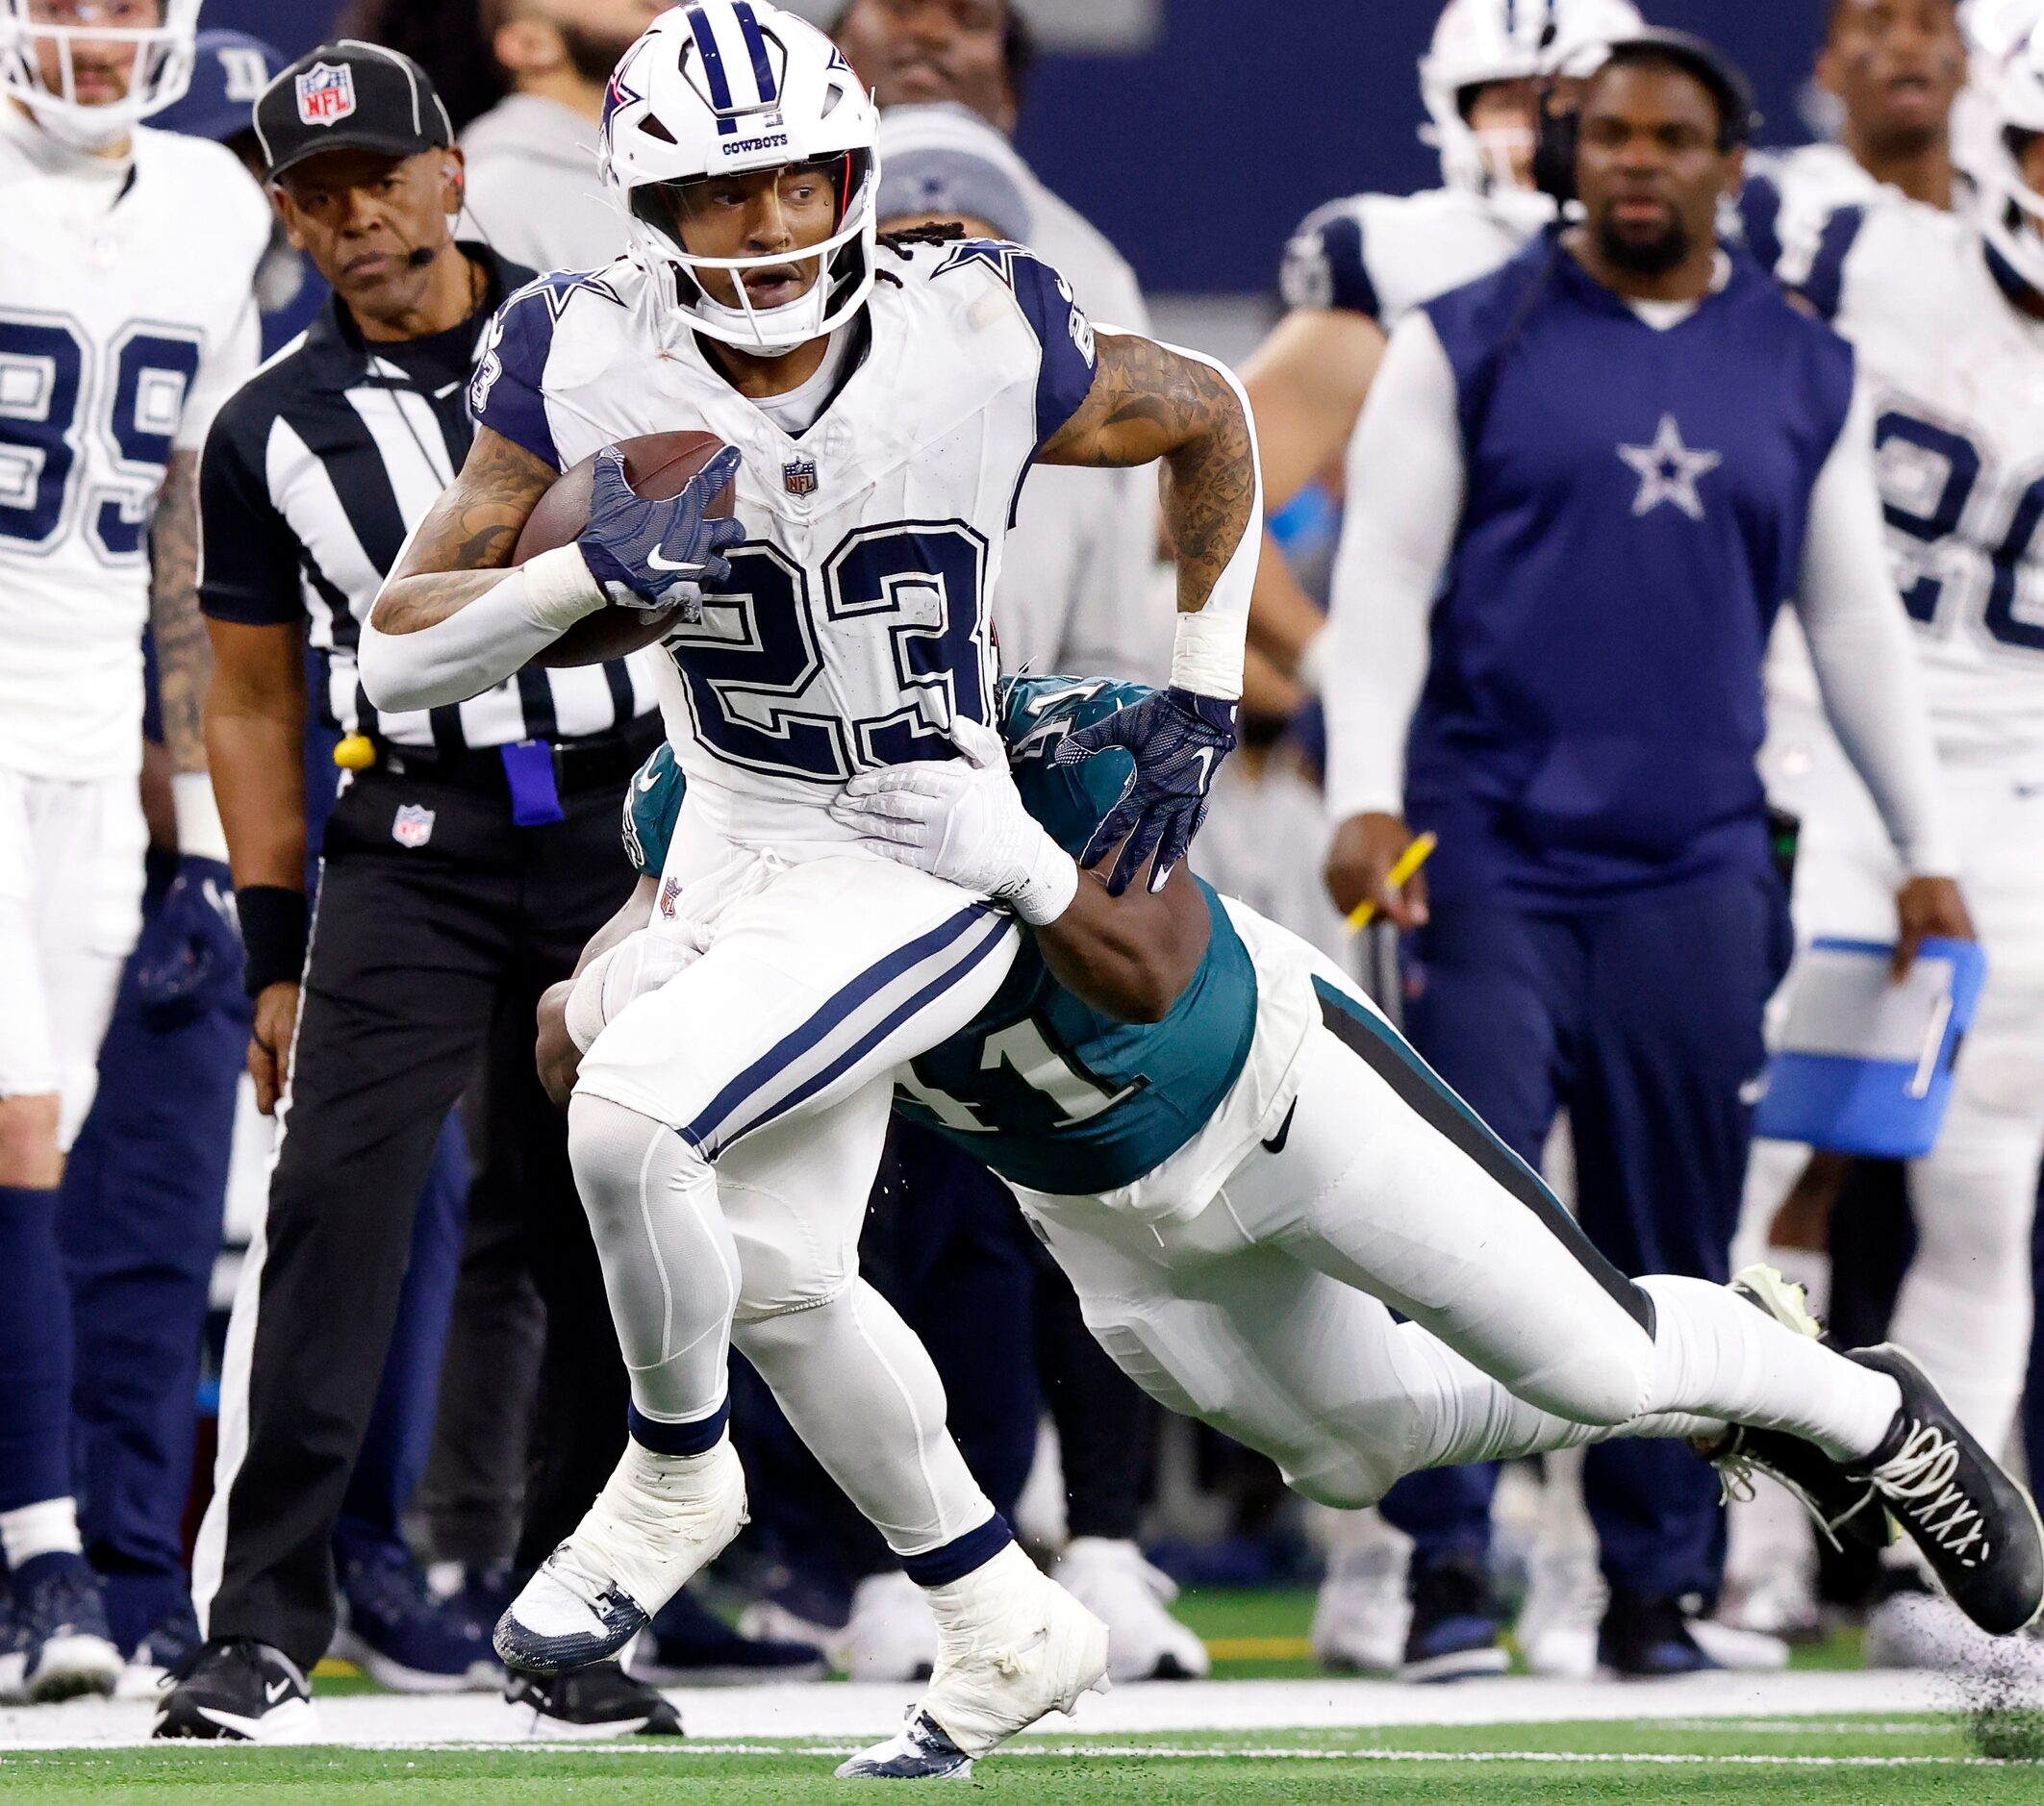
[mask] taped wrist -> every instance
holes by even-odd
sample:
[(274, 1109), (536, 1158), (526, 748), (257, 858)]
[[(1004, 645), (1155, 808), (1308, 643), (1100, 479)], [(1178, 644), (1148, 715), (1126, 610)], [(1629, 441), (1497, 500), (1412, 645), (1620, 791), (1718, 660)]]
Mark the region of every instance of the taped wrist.
[(1019, 883), (1008, 888), (1002, 898), (1022, 920), (1035, 928), (1054, 921), (1069, 909), (1075, 895), (1080, 876), (1076, 862), (1047, 834), (1040, 834), (1026, 874)]
[(606, 971), (618, 947), (613, 946), (592, 960), (574, 981), (564, 1009), (564, 1027), (579, 1052), (586, 1053), (606, 1025), (604, 1007), (604, 984)]
[(571, 543), (536, 555), (518, 568), (519, 599), (523, 611), (534, 625), (559, 633), (607, 603), (606, 593), (594, 578), (578, 545)]
[(278, 982), (298, 983), (302, 975), (309, 941), (310, 910), (306, 892), (279, 886), (258, 885), (237, 887), (236, 906), (244, 952), (244, 991), (252, 998)]

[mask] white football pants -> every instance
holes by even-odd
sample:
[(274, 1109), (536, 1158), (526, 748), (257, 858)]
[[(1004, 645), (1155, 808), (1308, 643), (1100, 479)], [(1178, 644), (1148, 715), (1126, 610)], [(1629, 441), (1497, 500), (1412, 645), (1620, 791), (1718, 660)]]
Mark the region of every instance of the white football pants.
[[(2024, 1384), (2033, 1315), (2031, 1241), (2040, 1161), (2044, 1161), (2044, 760), (2027, 767), (1947, 760), (1942, 766), (1944, 793), (1961, 858), (1960, 883), (1989, 965), (1980, 1007), (1958, 1053), (1950, 1106), (1935, 1148), (1907, 1168), (1918, 1246), (1897, 1300), (1890, 1334), (1918, 1357), (1970, 1430), (1991, 1450), (2006, 1448)], [(1896, 932), (1894, 897), (1903, 876), (1870, 799), (1821, 717), (1799, 703), (1776, 703), (1763, 766), (1772, 798), (1803, 818), (1792, 907), (1800, 941), (1824, 934), (1891, 941)], [(1757, 1247), (1808, 1152), (1799, 1146), (1761, 1142), (1748, 1180), (1741, 1246)], [(1852, 1233), (1851, 1223), (1833, 1223), (1833, 1235)]]
[(33, 777), (0, 767), (0, 1096), (58, 1095), (60, 1102), (59, 1148), (67, 1150), (86, 1118), (96, 1088), (98, 1054), (113, 1010), (123, 966), (139, 932), (146, 836), (137, 778), (132, 776), (75, 782)]
[(1213, 1202), (1188, 1221), (1153, 1223), (1082, 1200), (1025, 1193), (1022, 1201), (1078, 1292), (1088, 1324), (1124, 1371), (1169, 1408), (1199, 1417), (1271, 1456), (1297, 1491), (1328, 1506), (1373, 1504), (1401, 1475), (1427, 1467), (1517, 1457), (1625, 1436), (1711, 1435), (1729, 1420), (1791, 1430), (1843, 1459), (1876, 1447), (1897, 1409), (1894, 1385), (1787, 1331), (1727, 1289), (1681, 1276), (1628, 1281), (1597, 1255), (1542, 1184), (1440, 1085), (1388, 1026), (1329, 1006), (1300, 1057), (1297, 1113), (1242, 1161)]
[(695, 869), (673, 894), (674, 854), (653, 919), (705, 948), (699, 958), (608, 1024), (585, 1056), (569, 1116), (569, 1150), (601, 1261), (637, 1408), (655, 1422), (697, 1421), (722, 1404), (731, 1340), (771, 1386), (795, 1428), (898, 1555), (923, 1553), (986, 1521), (993, 1511), (946, 1432), (943, 1387), (921, 1343), (883, 1300), (858, 1280), (857, 1243), (891, 1107), (893, 1068), (960, 1030), (988, 1002), (1013, 960), (1013, 920), (946, 883), (867, 855), (834, 852), (792, 865), (770, 853), (685, 842), (677, 832), (678, 861)]

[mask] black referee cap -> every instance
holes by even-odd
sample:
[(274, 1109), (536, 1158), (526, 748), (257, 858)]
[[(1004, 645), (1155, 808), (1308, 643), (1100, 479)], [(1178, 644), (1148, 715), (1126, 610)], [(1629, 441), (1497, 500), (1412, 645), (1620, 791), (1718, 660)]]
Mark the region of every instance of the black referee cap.
[(360, 149), (404, 158), (454, 143), (450, 117), (424, 70), (408, 56), (353, 38), (322, 43), (282, 71), (257, 97), (253, 121), (266, 178), (273, 179), (304, 160), (334, 149)]

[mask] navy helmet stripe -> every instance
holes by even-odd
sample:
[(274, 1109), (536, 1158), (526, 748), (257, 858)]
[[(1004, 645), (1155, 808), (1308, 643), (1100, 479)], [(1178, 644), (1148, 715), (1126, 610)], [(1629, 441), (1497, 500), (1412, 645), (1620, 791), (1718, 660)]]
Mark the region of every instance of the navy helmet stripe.
[(777, 88), (764, 37), (749, 0), (735, 0), (732, 10), (739, 22), (749, 55), (761, 105), (771, 105), (777, 100)]
[(729, 82), (714, 28), (702, 7), (694, 5), (689, 9), (688, 16), (694, 38), (702, 59), (713, 109), (719, 115), (719, 129), (720, 136), (736, 133), (737, 121), (732, 115), (733, 104)]

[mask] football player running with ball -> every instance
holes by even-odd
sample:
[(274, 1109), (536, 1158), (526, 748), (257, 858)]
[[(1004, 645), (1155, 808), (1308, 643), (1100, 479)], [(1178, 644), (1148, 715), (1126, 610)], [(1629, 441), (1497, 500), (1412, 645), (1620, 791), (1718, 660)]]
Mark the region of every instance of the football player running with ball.
[[(1999, 1468), (1902, 1348), (1828, 1349), (1796, 1290), (1760, 1266), (1725, 1286), (1679, 1275), (1628, 1280), (1601, 1256), (1539, 1179), (1432, 1072), (1347, 977), (1307, 943), (1178, 868), (1161, 889), (1114, 895), (1074, 867), (1126, 776), (1120, 761), (1060, 762), (1060, 743), (1144, 701), (1142, 690), (1102, 680), (1023, 678), (1002, 686), (1001, 737), (974, 722), (956, 729), (967, 759), (860, 774), (831, 808), (890, 860), (998, 897), (1038, 898), (1052, 868), (1077, 880), (1055, 916), (1039, 911), (1005, 983), (970, 1023), (901, 1071), (895, 1109), (954, 1141), (1006, 1179), (1079, 1294), (1090, 1329), (1122, 1367), (1161, 1402), (1263, 1451), (1305, 1496), (1344, 1509), (1371, 1505), (1401, 1475), (1432, 1466), (1523, 1457), (1622, 1437), (1690, 1437), (1737, 1488), (1754, 1466), (1781, 1477), (1832, 1534), (1881, 1543), (1892, 1513), (1970, 1621), (1996, 1635), (2019, 1630), (2044, 1605), (2044, 1548), (2030, 1497)], [(646, 992), (685, 984), (694, 946), (654, 915), (683, 782), (664, 748), (626, 796), (625, 842), (643, 876), (636, 894), (541, 1006), (543, 1078), (563, 1097), (576, 1058)], [(964, 1764), (936, 1690), (905, 1731), (840, 1772), (928, 1772)]]
[[(1031, 464), (1165, 464), (1165, 517), (1178, 554), (1180, 615), (1172, 687), (1066, 743), (1074, 759), (1115, 742), (1134, 751), (1133, 782), (1098, 838), (1116, 846), (1115, 888), (1165, 878), (1199, 825), (1215, 765), (1229, 750), (1261, 511), (1248, 403), (1220, 366), (1132, 335), (1092, 329), (1056, 273), (1006, 242), (878, 239), (873, 109), (826, 38), (758, 0), (702, 0), (664, 13), (617, 67), (602, 127), (605, 182), (631, 217), (632, 254), (598, 273), (543, 278), (503, 308), (474, 382), (475, 448), (387, 584), (362, 641), (361, 677), (380, 709), (450, 705), (495, 684), (595, 610), (680, 607), (663, 702), (689, 792), (665, 870), (659, 912), (702, 956), (609, 1024), (585, 1056), (569, 1117), (570, 1147), (632, 1376), (631, 1444), (602, 1497), (505, 1615), (496, 1646), (512, 1665), (549, 1672), (617, 1650), (744, 1521), (744, 1483), (726, 1435), (726, 1349), (733, 1341), (772, 1387), (792, 1422), (932, 1598), (941, 1652), (925, 1705), (955, 1757), (977, 1755), (1101, 1677), (1105, 1628), (1027, 1562), (946, 1434), (942, 1388), (920, 1342), (857, 1275), (856, 1245), (898, 1066), (966, 1026), (1000, 987), (1019, 944), (1014, 916), (971, 888), (877, 856), (829, 807), (858, 772), (955, 758), (949, 729), (995, 719), (987, 608), (1015, 495)], [(603, 458), (581, 539), (506, 571), (520, 528), (561, 470), (635, 434), (703, 426), (728, 445), (671, 503), (641, 500)], [(1014, 907), (1024, 920), (1061, 913), (1079, 881), (1062, 857)], [(706, 505), (735, 477), (737, 520), (712, 519)]]

